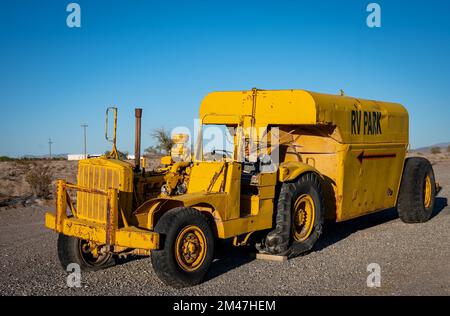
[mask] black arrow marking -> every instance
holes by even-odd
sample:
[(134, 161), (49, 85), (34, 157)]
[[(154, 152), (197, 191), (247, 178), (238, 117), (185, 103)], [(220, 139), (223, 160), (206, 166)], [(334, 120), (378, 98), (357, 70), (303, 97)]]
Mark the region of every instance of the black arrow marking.
[(361, 164), (364, 159), (377, 159), (388, 158), (392, 158), (396, 157), (396, 154), (392, 153), (393, 154), (371, 154), (373, 155), (368, 154), (364, 154), (364, 151), (362, 151), (357, 157), (357, 158)]

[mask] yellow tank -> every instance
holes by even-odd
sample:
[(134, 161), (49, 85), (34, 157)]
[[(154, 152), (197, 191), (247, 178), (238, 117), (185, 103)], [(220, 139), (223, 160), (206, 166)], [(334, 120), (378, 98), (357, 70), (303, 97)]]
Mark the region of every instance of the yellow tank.
[(244, 126), (254, 126), (259, 139), (269, 126), (279, 127), (280, 153), (280, 162), (296, 161), (305, 163), (317, 169), (326, 179), (327, 217), (341, 221), (382, 209), (395, 206), (402, 173), (403, 165), (408, 145), (408, 112), (401, 104), (369, 100), (344, 96), (323, 94), (301, 90), (254, 90), (238, 92), (215, 92), (207, 95), (200, 107), (200, 116), (205, 124), (221, 124), (241, 118)]

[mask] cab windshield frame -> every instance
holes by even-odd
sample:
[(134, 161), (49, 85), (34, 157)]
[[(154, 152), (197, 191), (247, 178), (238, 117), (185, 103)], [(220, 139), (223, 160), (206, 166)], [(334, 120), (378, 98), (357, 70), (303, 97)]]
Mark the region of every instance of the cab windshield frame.
[[(233, 137), (233, 150), (232, 157), (225, 157), (221, 159), (221, 161), (234, 162), (242, 162), (244, 157), (243, 152), (244, 137), (243, 130), (243, 117), (234, 115), (212, 114), (206, 114), (201, 118), (196, 141), (194, 160), (196, 162), (213, 162), (218, 160), (211, 160), (205, 159), (203, 149), (203, 140), (204, 128), (207, 126), (224, 126), (228, 128), (232, 126), (235, 130), (234, 135), (230, 135)], [(225, 148), (220, 148), (220, 154), (222, 149), (227, 149)]]

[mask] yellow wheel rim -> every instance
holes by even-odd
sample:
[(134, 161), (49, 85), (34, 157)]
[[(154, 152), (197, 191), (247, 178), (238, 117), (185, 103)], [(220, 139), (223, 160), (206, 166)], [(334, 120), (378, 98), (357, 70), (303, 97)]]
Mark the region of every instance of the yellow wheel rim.
[(425, 178), (424, 185), (424, 204), (425, 208), (429, 208), (431, 204), (432, 196), (432, 190), (431, 179), (428, 174)]
[(206, 238), (203, 232), (198, 226), (191, 225), (182, 229), (178, 235), (176, 239), (175, 248), (175, 254), (176, 260), (178, 264), (184, 271), (191, 272), (197, 270), (203, 263), (205, 259), (207, 247)]
[(315, 215), (315, 207), (314, 202), (312, 198), (309, 194), (303, 194), (296, 200), (294, 204), (293, 215), (292, 232), (294, 240), (298, 242), (301, 242), (307, 239), (310, 235), (312, 231), (314, 225)]

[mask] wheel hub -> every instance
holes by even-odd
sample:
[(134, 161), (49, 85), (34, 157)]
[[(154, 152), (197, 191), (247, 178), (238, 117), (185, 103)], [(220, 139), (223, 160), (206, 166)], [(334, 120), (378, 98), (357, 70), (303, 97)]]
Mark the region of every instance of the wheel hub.
[(309, 194), (303, 194), (295, 201), (293, 211), (293, 217), (292, 234), (295, 241), (299, 242), (303, 241), (307, 239), (311, 233), (313, 228), (315, 215), (315, 211), (314, 202), (312, 198)]
[(181, 231), (177, 237), (176, 242), (175, 253), (177, 262), (182, 269), (186, 271), (194, 271), (199, 268), (202, 264), (205, 258), (206, 254), (206, 238), (201, 229), (196, 226), (188, 226)]
[(103, 264), (110, 259), (110, 254), (107, 253), (102, 255), (99, 251), (99, 246), (94, 243), (84, 240), (79, 240), (79, 251), (84, 262), (85, 262), (89, 265), (94, 266), (99, 266)]
[(429, 175), (428, 174), (425, 178), (424, 185), (424, 206), (425, 208), (429, 208), (431, 204), (431, 203), (432, 190), (431, 179)]

